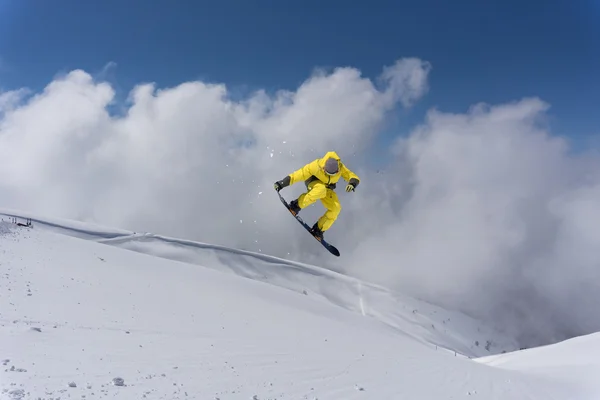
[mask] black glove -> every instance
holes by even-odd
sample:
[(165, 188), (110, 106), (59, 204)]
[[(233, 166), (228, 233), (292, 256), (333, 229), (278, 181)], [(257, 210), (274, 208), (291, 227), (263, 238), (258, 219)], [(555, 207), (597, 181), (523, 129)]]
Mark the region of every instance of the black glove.
[(274, 183), (274, 187), (277, 192), (278, 192), (285, 187), (289, 186), (291, 179), (289, 175), (283, 179)]
[(346, 187), (346, 192), (354, 192), (356, 187), (359, 183), (359, 181), (352, 177)]

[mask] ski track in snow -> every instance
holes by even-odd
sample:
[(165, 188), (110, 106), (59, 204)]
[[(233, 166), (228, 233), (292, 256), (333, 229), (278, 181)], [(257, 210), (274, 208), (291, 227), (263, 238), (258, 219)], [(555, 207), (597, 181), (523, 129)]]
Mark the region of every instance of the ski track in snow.
[[(589, 349), (600, 348), (600, 338), (593, 336), (528, 351), (490, 355), (482, 340), (493, 338), (497, 344), (490, 349), (498, 354), (503, 346), (512, 347), (511, 340), (469, 318), (330, 271), (259, 254), (147, 234), (136, 234), (68, 221), (33, 218), (34, 228), (19, 227), (0, 221), (0, 399), (92, 399), (113, 398), (136, 399), (433, 399), (596, 399), (600, 394), (599, 383), (595, 383), (600, 367)], [(481, 337), (479, 346), (472, 343)]]

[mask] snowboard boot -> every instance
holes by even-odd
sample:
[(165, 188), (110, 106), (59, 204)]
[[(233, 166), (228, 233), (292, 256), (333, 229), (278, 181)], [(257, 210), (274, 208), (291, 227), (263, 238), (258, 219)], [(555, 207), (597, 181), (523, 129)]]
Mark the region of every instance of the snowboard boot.
[(298, 200), (296, 199), (294, 200), (293, 200), (289, 203), (290, 209), (294, 215), (297, 215), (300, 211), (301, 209), (298, 204)]
[(311, 230), (311, 232), (318, 240), (322, 240), (324, 236), (324, 232), (318, 227), (318, 222), (316, 222), (313, 226)]

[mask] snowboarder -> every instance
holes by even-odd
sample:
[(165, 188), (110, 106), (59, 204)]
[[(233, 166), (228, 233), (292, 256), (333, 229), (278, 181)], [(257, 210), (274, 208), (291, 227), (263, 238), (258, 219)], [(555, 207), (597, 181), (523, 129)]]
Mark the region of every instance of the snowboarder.
[(331, 227), (337, 218), (342, 208), (337, 195), (334, 190), (339, 179), (343, 178), (347, 181), (346, 192), (354, 192), (360, 181), (357, 175), (347, 168), (341, 161), (340, 158), (334, 150), (326, 153), (324, 157), (311, 162), (287, 176), (283, 179), (274, 183), (275, 190), (279, 192), (281, 189), (304, 180), (308, 192), (303, 193), (297, 199), (290, 201), (290, 207), (292, 212), (297, 215), (300, 211), (320, 199), (327, 210), (317, 221), (312, 228), (312, 233), (317, 236), (323, 239), (323, 233)]

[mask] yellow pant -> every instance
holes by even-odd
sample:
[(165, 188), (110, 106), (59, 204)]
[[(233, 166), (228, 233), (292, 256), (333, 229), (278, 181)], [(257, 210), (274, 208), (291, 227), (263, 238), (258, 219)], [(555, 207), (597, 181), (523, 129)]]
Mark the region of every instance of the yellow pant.
[(322, 203), (327, 210), (318, 220), (318, 226), (323, 232), (329, 229), (333, 224), (340, 213), (342, 208), (337, 195), (334, 191), (328, 188), (322, 183), (318, 181), (313, 181), (308, 186), (308, 191), (299, 196), (298, 201), (298, 205), (302, 209), (312, 204), (317, 200), (321, 200)]

